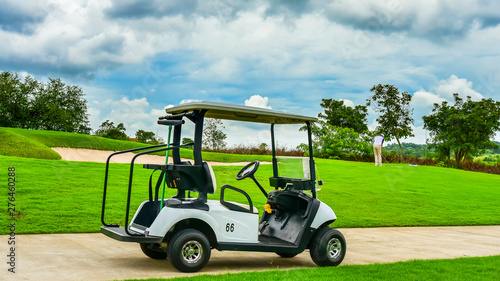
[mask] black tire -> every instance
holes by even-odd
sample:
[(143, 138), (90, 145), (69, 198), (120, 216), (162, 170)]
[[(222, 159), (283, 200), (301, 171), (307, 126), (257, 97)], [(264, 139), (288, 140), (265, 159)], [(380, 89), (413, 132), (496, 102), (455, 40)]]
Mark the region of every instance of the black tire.
[(167, 257), (167, 252), (163, 251), (159, 248), (159, 244), (144, 243), (140, 243), (140, 247), (144, 254), (149, 257), (153, 259), (166, 259)]
[(345, 256), (346, 252), (346, 242), (344, 237), (341, 232), (337, 230), (330, 227), (323, 227), (317, 231), (312, 240), (310, 246), (310, 255), (313, 261), (319, 266), (338, 266), (343, 260)]
[(298, 255), (300, 253), (288, 253), (276, 252), (276, 254), (283, 258), (292, 258)]
[(194, 229), (184, 229), (174, 234), (170, 240), (167, 247), (168, 258), (173, 266), (178, 270), (182, 272), (196, 272), (202, 269), (206, 265), (210, 258), (211, 250), (209, 241), (203, 233)]

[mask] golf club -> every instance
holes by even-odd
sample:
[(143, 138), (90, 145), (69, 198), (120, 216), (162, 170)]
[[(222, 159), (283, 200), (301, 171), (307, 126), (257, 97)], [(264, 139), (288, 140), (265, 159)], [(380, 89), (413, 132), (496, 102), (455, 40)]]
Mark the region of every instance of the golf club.
[(383, 156), (385, 155), (381, 154), (384, 161), (385, 162), (390, 166), (391, 166), (391, 163), (387, 161), (387, 159)]

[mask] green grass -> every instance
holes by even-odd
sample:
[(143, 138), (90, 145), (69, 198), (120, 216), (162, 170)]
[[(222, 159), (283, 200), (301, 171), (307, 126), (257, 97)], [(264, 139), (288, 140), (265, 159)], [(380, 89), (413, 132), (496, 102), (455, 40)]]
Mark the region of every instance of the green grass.
[[(489, 225), (500, 224), (500, 188), (498, 175), (469, 172), (453, 169), (420, 166), (411, 168), (407, 165), (376, 167), (372, 164), (318, 159), (318, 169), (325, 183), (317, 196), (337, 213), (338, 219), (332, 226), (339, 227), (410, 226)], [(52, 233), (99, 232), (101, 224), (100, 219), (104, 170), (104, 164), (100, 163), (62, 161), (58, 160), (45, 160), (0, 156), (1, 181), (7, 184), (7, 167), (16, 167), (16, 204), (18, 233)], [(107, 222), (124, 222), (125, 199), (130, 164), (112, 164), (111, 181), (106, 217)], [(246, 190), (261, 213), (266, 199), (260, 191), (250, 179), (236, 181), (235, 176), (242, 166), (214, 166), (219, 189), (224, 183)], [(137, 164), (135, 171), (132, 206), (132, 214), (141, 201), (147, 198), (147, 186), (151, 170), (146, 170)], [(270, 191), (268, 178), (272, 173), (272, 165), (261, 165), (255, 176)], [(5, 225), (10, 216), (3, 211), (0, 215), (0, 225)], [(174, 196), (174, 190), (168, 188), (166, 197)], [(210, 199), (218, 199), (218, 190)], [(2, 228), (0, 234), (6, 234), (6, 228)], [(3, 201), (7, 200), (8, 195), (4, 194)], [(227, 200), (233, 200), (230, 194)]]
[(30, 158), (53, 159), (61, 159), (61, 156), (47, 146), (31, 138), (25, 136), (19, 133), (20, 130), (16, 130), (8, 128), (0, 128), (0, 155), (11, 156), (25, 157)]
[(325, 187), (317, 194), (321, 200), (329, 203), (339, 217), (338, 224), (344, 227), (407, 226), (456, 225), (485, 225), (500, 224), (500, 177), (497, 175), (428, 166), (413, 167), (405, 164), (377, 167), (372, 164), (343, 161), (334, 161), (318, 159), (317, 163), (320, 175), (325, 180)]
[(337, 267), (331, 267), (285, 270), (275, 270), (260, 272), (251, 272), (231, 274), (213, 275), (201, 275), (189, 277), (183, 277), (167, 279), (144, 279), (150, 281), (158, 281), (162, 280), (177, 281), (189, 280), (192, 281), (249, 281), (258, 280), (263, 281), (270, 280), (274, 281), (281, 280), (352, 280), (358, 281), (361, 280), (500, 280), (500, 272), (497, 265), (500, 264), (500, 256), (489, 256), (491, 257), (467, 258), (463, 258), (448, 260), (418, 260), (385, 264), (359, 265), (348, 265)]
[(18, 135), (39, 143), (48, 147), (60, 147), (81, 148), (101, 150), (109, 150), (116, 151), (147, 146), (148, 145), (135, 142), (116, 140), (95, 136), (65, 132), (38, 130), (33, 130), (14, 128), (0, 128), (0, 130), (14, 133)]

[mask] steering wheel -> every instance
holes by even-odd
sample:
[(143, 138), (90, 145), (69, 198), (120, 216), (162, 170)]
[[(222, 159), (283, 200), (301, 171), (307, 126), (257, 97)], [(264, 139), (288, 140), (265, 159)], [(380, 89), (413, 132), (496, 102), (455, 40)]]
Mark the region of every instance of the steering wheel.
[(260, 162), (258, 161), (253, 161), (247, 165), (241, 170), (240, 170), (236, 176), (237, 181), (238, 180), (241, 180), (246, 178), (248, 177), (252, 177), (252, 179), (255, 172), (256, 172), (260, 164)]

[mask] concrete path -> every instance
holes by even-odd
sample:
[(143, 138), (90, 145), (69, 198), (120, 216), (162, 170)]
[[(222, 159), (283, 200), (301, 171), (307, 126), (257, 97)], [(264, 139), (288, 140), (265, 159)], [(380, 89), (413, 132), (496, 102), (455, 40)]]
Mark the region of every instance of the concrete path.
[[(9, 236), (0, 236), (0, 255), (2, 256), (0, 280), (104, 280), (141, 278), (167, 278), (196, 275), (180, 273), (171, 266), (167, 260), (153, 260), (144, 256), (137, 244), (118, 242), (98, 233), (88, 234), (20, 235), (15, 236), (16, 274), (8, 272), (7, 256), (10, 252), (8, 241)], [(448, 259), (462, 257), (500, 255), (500, 226), (478, 226), (476, 227), (428, 227), (339, 229), (347, 239), (347, 254), (342, 265), (353, 264), (387, 263), (417, 259)], [(213, 249), (211, 258), (206, 268), (195, 274), (216, 274), (277, 269), (286, 269), (306, 267), (315, 267), (307, 251), (293, 258), (288, 259), (282, 258), (272, 253), (240, 252), (220, 252)]]

